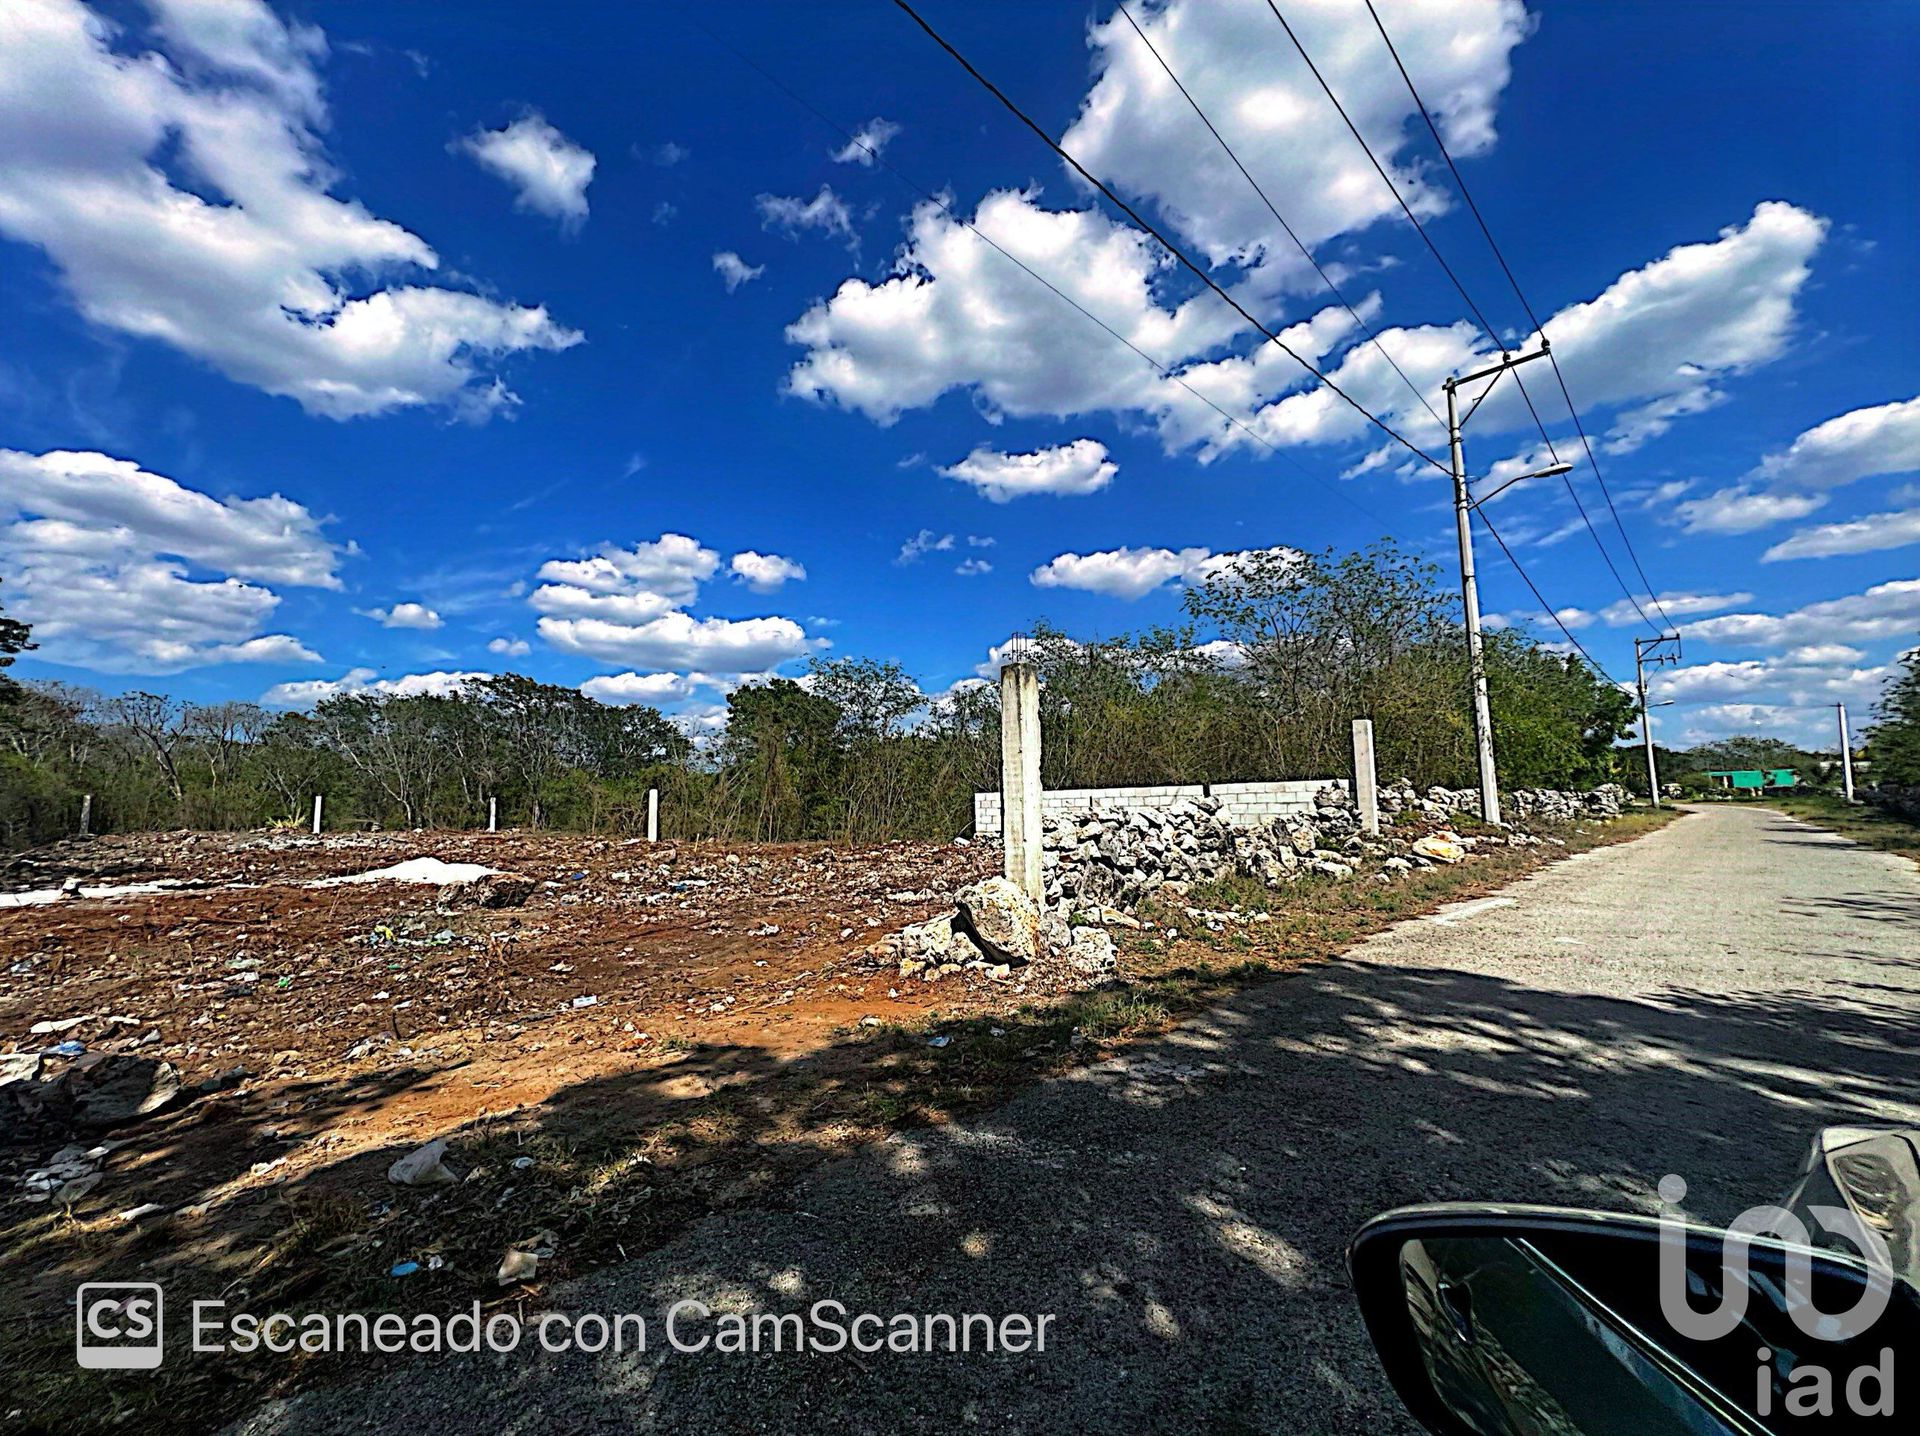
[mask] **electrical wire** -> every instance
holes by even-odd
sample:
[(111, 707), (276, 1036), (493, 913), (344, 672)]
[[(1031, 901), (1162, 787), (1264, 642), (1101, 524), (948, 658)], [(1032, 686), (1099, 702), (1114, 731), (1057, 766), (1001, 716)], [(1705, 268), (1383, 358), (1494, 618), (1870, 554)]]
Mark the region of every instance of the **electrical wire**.
[[(1536, 333), (1545, 338), (1544, 330), (1482, 214), (1400, 56), (1372, 0), (1365, 0), (1368, 10), (1459, 189)], [(1549, 360), (1586, 455), (1637, 574), (1647, 594), (1670, 630), (1674, 625), (1648, 578), (1622, 521), (1556, 357), (1548, 347)], [(1638, 612), (1652, 625), (1633, 594), (1628, 594)]]
[(1367, 325), (1250, 172), (1127, 8), (1121, 4), (1120, 12), (1153, 57), (1261, 200), (1285, 233), (1374, 348), (1443, 430), (1445, 422), (1426, 397), (1383, 346), (1377, 334)]
[(906, 0), (895, 0), (896, 6), (907, 14), (922, 30), (1039, 139), (1137, 227), (1152, 238), (1253, 327), (1375, 427), (1439, 472), (1451, 474), (1450, 469), (1422, 450), (1366, 408), (1243, 307), (1200, 266), (1066, 150), (913, 8)]
[(1451, 282), (1489, 340), (1506, 352), (1506, 347), (1501, 345), (1496, 332), (1467, 291), (1455, 272), (1439, 251), (1335, 93), (1274, 1), (1266, 0), (1268, 7), (1281, 26), (1360, 146), (1435, 260)]
[(1542, 609), (1560, 630), (1568, 642), (1593, 669), (1617, 687), (1623, 686), (1593, 657), (1561, 619), (1558, 613), (1548, 602), (1483, 510), (1476, 506), (1472, 510), (1495, 541), (1510, 565), (1521, 578)]
[[(1494, 330), (1457, 275), (1441, 254), (1372, 148), (1349, 115), (1346, 109), (1292, 27), (1273, 0), (1266, 0), (1268, 7), (1282, 26), (1300, 57), (1306, 64), (1381, 178), (1435, 260), (1452, 283), (1490, 341), (1499, 346), (1504, 358), (1508, 351), (1500, 342)], [(1562, 474), (1562, 483), (1609, 570), (1629, 602), (1652, 627), (1651, 620), (1646, 618), (1632, 589), (1625, 583), (1593, 524), (1568, 475)], [(1533, 402), (1520, 375), (1516, 371), (1515, 375), (1530, 414), (1540, 435), (1555, 463), (1559, 461), (1556, 447)], [(1556, 364), (1549, 344), (1545, 347), (1548, 359)], [(1420, 104), (1417, 92), (1414, 97), (1416, 104)], [(1377, 26), (1379, 22), (1376, 12), (1374, 16)]]
[(1345, 492), (1344, 488), (1313, 471), (1187, 381), (1183, 376), (1154, 357), (1011, 252), (956, 210), (942, 194), (929, 190), (898, 169), (875, 148), (827, 114), (777, 76), (695, 16), (684, 17), (750, 69), (851, 144), (857, 145), (880, 167), (913, 192), (942, 210), (951, 219), (1150, 365), (1163, 378), (1174, 382), (1305, 477), (1322, 485), (1360, 513), (1390, 530), (1391, 522)]

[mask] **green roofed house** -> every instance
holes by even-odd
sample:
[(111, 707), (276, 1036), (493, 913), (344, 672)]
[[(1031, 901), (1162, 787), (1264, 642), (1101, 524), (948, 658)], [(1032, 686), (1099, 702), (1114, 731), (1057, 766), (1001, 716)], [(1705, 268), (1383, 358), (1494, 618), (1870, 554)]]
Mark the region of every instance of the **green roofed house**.
[(1705, 776), (1722, 789), (1757, 792), (1791, 788), (1798, 782), (1795, 770), (1782, 768), (1749, 770), (1711, 770)]

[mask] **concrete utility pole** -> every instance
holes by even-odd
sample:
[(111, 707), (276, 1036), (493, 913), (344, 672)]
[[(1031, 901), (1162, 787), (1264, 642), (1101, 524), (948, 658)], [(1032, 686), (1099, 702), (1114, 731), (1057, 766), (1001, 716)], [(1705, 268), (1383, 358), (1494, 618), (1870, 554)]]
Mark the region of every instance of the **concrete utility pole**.
[(1513, 483), (1529, 478), (1553, 476), (1569, 472), (1572, 465), (1556, 462), (1536, 472), (1520, 475), (1477, 500), (1470, 497), (1464, 464), (1461, 428), (1494, 385), (1490, 384), (1472, 404), (1464, 418), (1458, 413), (1457, 386), (1482, 378), (1497, 380), (1507, 369), (1548, 356), (1544, 337), (1539, 352), (1518, 356), (1502, 353), (1500, 363), (1464, 376), (1448, 378), (1444, 384), (1467, 641), (1472, 689), (1482, 817), (1488, 824), (1500, 825), (1499, 798), (1477, 586), (1471, 542), (1471, 509)]
[(1357, 719), (1352, 721), (1352, 737), (1354, 761), (1354, 794), (1363, 830), (1371, 834), (1379, 834), (1380, 824), (1373, 727), (1369, 719)]
[(658, 832), (659, 793), (657, 788), (649, 790), (648, 799), (646, 836), (649, 843), (658, 841)]
[[(1636, 680), (1640, 718), (1652, 806), (1657, 809), (1661, 806), (1659, 781), (1650, 722), (1648, 692), (1645, 670), (1646, 663), (1663, 664), (1677, 664), (1680, 657), (1680, 638), (1678, 634), (1668, 634), (1652, 638), (1635, 638)], [(1672, 644), (1671, 650), (1662, 646)]]
[(1844, 800), (1851, 805), (1855, 800), (1855, 793), (1850, 738), (1845, 703), (1836, 703), (1838, 718), (1843, 781)]
[(314, 835), (320, 835), (322, 828), (323, 796), (316, 794), (314, 798), (313, 807), (311, 830)]
[(1026, 659), (1026, 641), (1016, 637), (1000, 676), (1002, 716), (1002, 826), (1005, 876), (1037, 903), (1044, 903), (1042, 860), (1039, 691), (1037, 671)]
[(487, 831), (491, 833), (497, 832), (497, 797), (491, 795), (488, 800), (488, 809), (489, 813)]

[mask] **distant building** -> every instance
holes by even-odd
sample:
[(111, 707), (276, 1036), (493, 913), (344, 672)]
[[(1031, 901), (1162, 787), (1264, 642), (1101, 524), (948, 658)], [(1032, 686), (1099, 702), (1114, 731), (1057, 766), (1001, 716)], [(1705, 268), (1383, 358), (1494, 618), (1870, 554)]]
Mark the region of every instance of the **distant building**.
[(1713, 784), (1723, 789), (1759, 792), (1794, 788), (1797, 784), (1797, 775), (1794, 769), (1777, 768), (1748, 770), (1710, 770), (1705, 776)]

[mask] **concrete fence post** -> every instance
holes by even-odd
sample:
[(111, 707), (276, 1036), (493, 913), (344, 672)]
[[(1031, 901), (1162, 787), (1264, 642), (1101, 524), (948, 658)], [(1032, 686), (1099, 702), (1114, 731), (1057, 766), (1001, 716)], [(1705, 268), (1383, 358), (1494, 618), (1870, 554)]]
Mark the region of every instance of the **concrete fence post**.
[(488, 817), (487, 832), (492, 833), (497, 832), (497, 797), (491, 795), (488, 800)]
[(323, 803), (323, 796), (316, 794), (313, 803), (311, 830), (314, 835), (320, 834), (322, 829)]
[(1040, 760), (1041, 756), (1038, 679), (1036, 670), (1026, 663), (1008, 663), (1001, 672), (1002, 734), (1002, 825), (1005, 876), (1037, 903), (1043, 903)]
[(84, 836), (90, 836), (93, 796), (90, 792), (83, 796), (79, 824), (79, 835)]
[(1380, 823), (1373, 729), (1369, 719), (1357, 719), (1352, 721), (1352, 736), (1354, 767), (1354, 795), (1363, 829), (1370, 834), (1379, 834)]
[(658, 842), (659, 796), (658, 788), (649, 789), (648, 797), (646, 837), (649, 843)]

